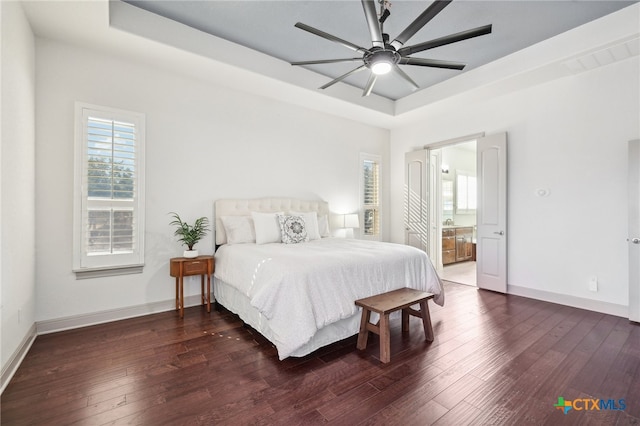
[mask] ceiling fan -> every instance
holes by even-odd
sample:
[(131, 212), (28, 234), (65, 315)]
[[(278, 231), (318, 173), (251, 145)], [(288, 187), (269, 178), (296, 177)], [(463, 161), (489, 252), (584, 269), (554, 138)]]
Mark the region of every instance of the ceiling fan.
[(437, 47), (461, 41), (491, 33), (492, 28), (491, 24), (442, 37), (410, 46), (403, 46), (407, 41), (449, 4), (453, 0), (436, 0), (391, 42), (389, 42), (389, 35), (383, 32), (383, 24), (390, 14), (388, 1), (382, 0), (377, 0), (381, 3), (379, 19), (377, 14), (374, 0), (361, 0), (372, 41), (372, 48), (362, 47), (300, 22), (296, 23), (296, 27), (341, 45), (362, 54), (362, 57), (291, 62), (291, 65), (310, 65), (362, 61), (363, 64), (320, 87), (320, 89), (325, 89), (358, 72), (368, 69), (372, 72), (361, 96), (368, 96), (371, 92), (378, 76), (394, 71), (415, 88), (420, 88), (398, 65), (414, 65), (419, 66), (462, 70), (467, 65), (462, 63), (431, 59), (409, 57), (409, 55)]

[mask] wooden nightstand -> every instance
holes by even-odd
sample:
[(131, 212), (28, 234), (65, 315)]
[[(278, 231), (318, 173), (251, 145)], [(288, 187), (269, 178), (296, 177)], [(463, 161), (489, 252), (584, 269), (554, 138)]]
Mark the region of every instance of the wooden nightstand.
[[(211, 306), (211, 276), (214, 270), (215, 265), (213, 256), (199, 256), (195, 258), (189, 258), (179, 257), (170, 259), (170, 275), (176, 278), (176, 308), (180, 313), (180, 318), (183, 318), (184, 312), (183, 278), (186, 276), (201, 275), (201, 290), (202, 306), (206, 301), (207, 312), (210, 312)], [(205, 275), (207, 276), (206, 297), (204, 285), (205, 279)]]

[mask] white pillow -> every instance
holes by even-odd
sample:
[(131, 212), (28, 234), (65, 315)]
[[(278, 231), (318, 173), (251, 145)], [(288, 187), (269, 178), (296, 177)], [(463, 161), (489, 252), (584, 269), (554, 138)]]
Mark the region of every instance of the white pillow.
[(227, 240), (227, 244), (251, 243), (255, 243), (256, 239), (253, 220), (251, 216), (223, 216), (221, 219), (226, 235)]
[(327, 215), (323, 215), (319, 217), (318, 218), (318, 230), (320, 237), (329, 237), (331, 236), (328, 219)]
[(255, 212), (251, 213), (253, 219), (255, 228), (256, 244), (277, 243), (282, 243), (280, 226), (277, 214), (285, 214), (282, 212), (267, 213)]
[(295, 244), (309, 241), (304, 218), (302, 216), (278, 214), (278, 218), (281, 231), (282, 242), (286, 244)]
[(299, 216), (303, 218), (305, 222), (306, 229), (309, 239), (309, 240), (313, 240), (320, 239), (321, 236), (319, 232), (319, 225), (317, 212), (302, 212), (290, 211), (289, 213), (290, 215)]

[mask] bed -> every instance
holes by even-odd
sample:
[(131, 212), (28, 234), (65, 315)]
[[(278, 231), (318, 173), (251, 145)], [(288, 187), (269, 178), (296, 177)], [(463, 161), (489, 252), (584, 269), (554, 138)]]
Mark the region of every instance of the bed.
[[(321, 347), (357, 334), (359, 328), (360, 310), (353, 301), (361, 298), (404, 287), (410, 287), (434, 293), (434, 302), (441, 305), (445, 302), (442, 283), (425, 253), (412, 247), (398, 244), (330, 237), (328, 230), (330, 215), (328, 203), (321, 201), (312, 201), (284, 198), (262, 198), (258, 199), (229, 199), (217, 200), (214, 205), (216, 250), (215, 255), (214, 294), (216, 301), (234, 313), (275, 345), (280, 359), (304, 356)], [(285, 242), (277, 241), (274, 226), (287, 227), (291, 220), (297, 233), (293, 237), (300, 237), (300, 227), (305, 234), (304, 240), (292, 242), (284, 233)]]

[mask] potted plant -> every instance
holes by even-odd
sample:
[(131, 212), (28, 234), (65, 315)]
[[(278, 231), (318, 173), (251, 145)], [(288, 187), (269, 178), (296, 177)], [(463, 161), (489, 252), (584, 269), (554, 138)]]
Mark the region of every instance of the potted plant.
[(187, 258), (194, 258), (198, 256), (198, 251), (193, 249), (193, 246), (199, 242), (207, 233), (209, 230), (209, 221), (207, 217), (201, 217), (195, 220), (193, 225), (183, 222), (177, 213), (173, 212), (171, 214), (174, 219), (170, 224), (176, 226), (175, 236), (179, 237), (178, 241), (183, 243), (189, 249), (184, 251), (183, 256)]

